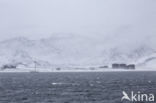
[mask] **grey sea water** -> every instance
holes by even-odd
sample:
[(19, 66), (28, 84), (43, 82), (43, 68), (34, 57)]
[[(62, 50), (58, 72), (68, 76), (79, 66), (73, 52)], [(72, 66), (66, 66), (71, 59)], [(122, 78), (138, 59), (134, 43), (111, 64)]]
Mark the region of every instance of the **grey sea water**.
[(95, 72), (96, 73), (91, 72), (83, 73), (76, 73), (72, 72), (74, 73), (0, 73), (0, 103), (121, 103), (122, 91), (130, 92), (131, 91), (140, 91), (146, 93), (156, 93), (156, 72), (105, 72), (101, 73)]

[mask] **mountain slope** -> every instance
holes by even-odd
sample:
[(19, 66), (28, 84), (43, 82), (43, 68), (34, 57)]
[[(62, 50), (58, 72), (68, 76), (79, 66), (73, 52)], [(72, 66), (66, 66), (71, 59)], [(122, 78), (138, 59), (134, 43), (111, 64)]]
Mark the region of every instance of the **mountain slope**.
[(77, 37), (73, 35), (71, 36), (59, 36), (37, 40), (30, 40), (26, 38), (22, 37), (15, 38), (7, 40), (0, 42), (0, 66), (4, 65), (5, 64), (23, 64), (28, 67), (30, 67), (34, 66), (34, 62), (36, 61), (38, 66), (41, 67), (65, 66), (75, 66), (73, 65), (82, 66), (104, 65), (108, 65), (115, 62), (116, 63), (133, 63), (139, 65), (143, 65), (149, 64), (149, 60), (152, 64), (155, 61), (155, 49), (146, 44), (143, 44), (135, 46), (132, 48), (127, 47), (129, 46), (116, 45), (112, 45), (105, 41), (102, 43), (91, 38), (81, 37)]

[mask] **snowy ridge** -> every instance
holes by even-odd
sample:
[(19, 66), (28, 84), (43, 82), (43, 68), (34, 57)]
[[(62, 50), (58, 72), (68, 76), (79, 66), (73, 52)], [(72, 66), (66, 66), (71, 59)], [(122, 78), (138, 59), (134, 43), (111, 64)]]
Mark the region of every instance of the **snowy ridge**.
[(100, 42), (95, 41), (91, 38), (81, 37), (77, 37), (73, 35), (71, 36), (61, 36), (59, 35), (54, 37), (37, 40), (30, 40), (26, 38), (22, 37), (15, 38), (3, 41), (0, 42), (0, 66), (2, 66), (6, 64), (11, 64), (19, 66), (28, 67), (34, 67), (34, 61), (36, 61), (39, 68), (58, 67), (76, 67), (95, 66), (106, 65), (110, 65), (113, 63), (133, 63), (137, 65), (138, 66), (155, 68), (156, 66), (156, 54), (155, 49), (148, 45), (149, 44), (144, 44), (138, 45), (132, 48), (126, 47), (128, 46), (118, 45), (112, 45), (108, 46), (109, 42), (106, 41)]

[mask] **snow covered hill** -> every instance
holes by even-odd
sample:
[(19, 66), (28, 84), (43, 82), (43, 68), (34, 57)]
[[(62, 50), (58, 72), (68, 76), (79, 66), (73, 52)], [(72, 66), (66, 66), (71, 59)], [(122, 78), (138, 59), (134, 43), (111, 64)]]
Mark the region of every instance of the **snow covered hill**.
[(133, 63), (138, 65), (139, 66), (144, 66), (146, 67), (155, 66), (156, 62), (156, 53), (155, 49), (145, 44), (134, 46), (134, 48), (130, 48), (126, 46), (118, 45), (109, 45), (109, 42), (105, 41), (101, 42), (102, 41), (96, 41), (92, 38), (82, 37), (77, 37), (73, 35), (67, 36), (66, 36), (59, 35), (54, 37), (37, 40), (30, 40), (26, 38), (22, 37), (15, 38), (3, 41), (0, 42), (0, 66), (2, 66), (6, 64), (21, 65), (25, 66), (26, 67), (32, 67), (34, 66), (34, 62), (37, 62), (37, 66), (40, 67), (47, 67), (45, 68), (52, 67), (73, 66), (90, 66), (105, 65), (109, 65), (114, 62), (119, 63)]

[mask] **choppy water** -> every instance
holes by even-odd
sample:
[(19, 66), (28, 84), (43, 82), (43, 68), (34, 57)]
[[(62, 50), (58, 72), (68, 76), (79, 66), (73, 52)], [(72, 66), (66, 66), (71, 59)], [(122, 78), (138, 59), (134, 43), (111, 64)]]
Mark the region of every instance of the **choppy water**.
[(149, 92), (156, 93), (156, 72), (122, 72), (112, 73), (106, 72), (104, 73), (35, 73), (0, 73), (0, 103), (121, 103), (122, 91), (139, 91), (148, 93)]

